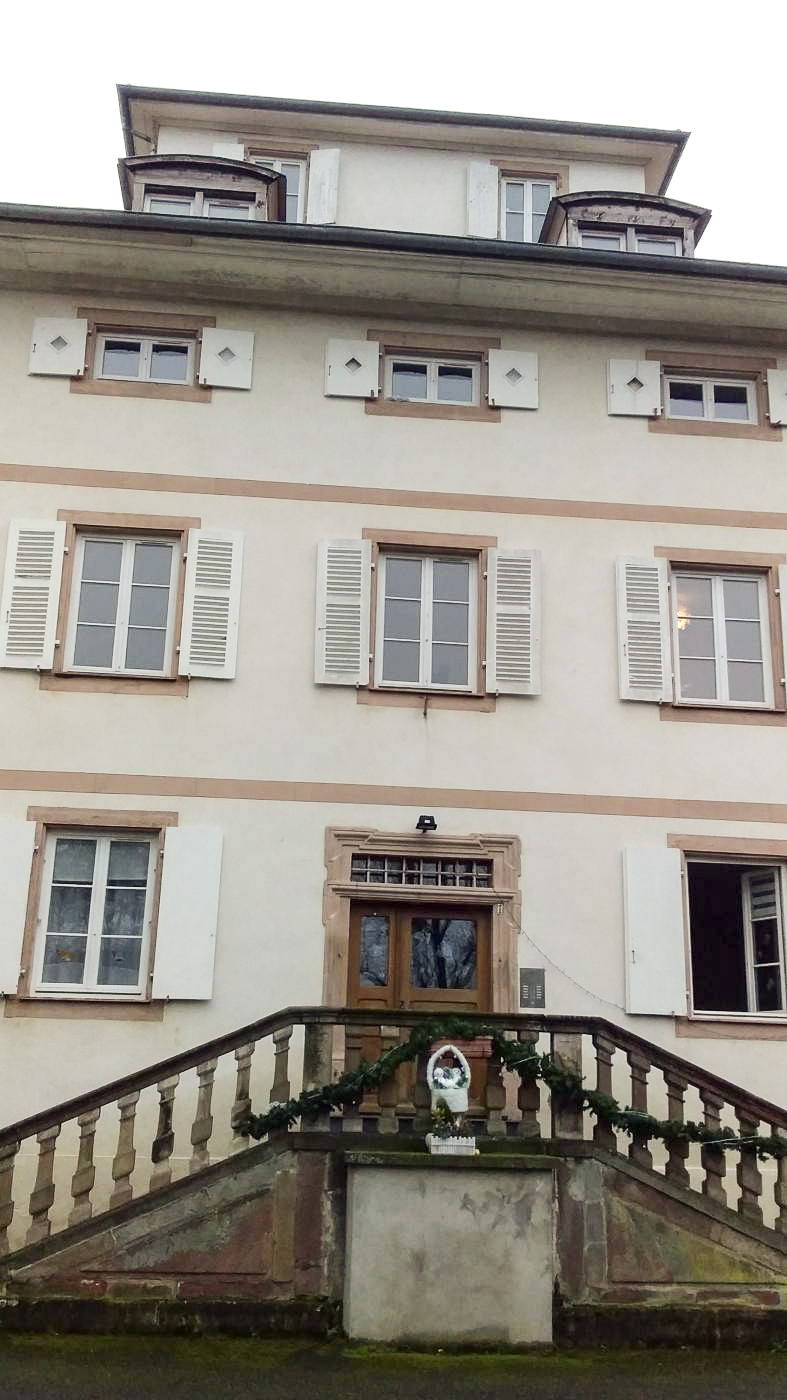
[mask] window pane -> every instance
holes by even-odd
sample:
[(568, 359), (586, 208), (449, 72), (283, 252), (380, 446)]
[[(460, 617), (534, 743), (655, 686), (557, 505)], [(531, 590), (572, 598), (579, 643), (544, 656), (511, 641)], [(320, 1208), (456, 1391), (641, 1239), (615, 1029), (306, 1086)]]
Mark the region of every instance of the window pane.
[(151, 212), (165, 214), (186, 215), (191, 212), (191, 199), (186, 200), (159, 198), (154, 197), (149, 199), (148, 206), (148, 211)]
[(473, 989), (477, 986), (476, 945), (476, 923), (472, 920), (431, 918), (414, 918), (412, 922), (411, 965), (411, 987), (420, 988)]
[(778, 925), (776, 919), (767, 919), (765, 920), (755, 920), (752, 925), (754, 942), (754, 960), (755, 964), (779, 962)]
[(130, 669), (159, 671), (163, 669), (166, 637), (165, 629), (153, 630), (136, 627), (129, 627), (126, 650), (125, 666)]
[(760, 611), (758, 582), (753, 579), (723, 579), (723, 587), (725, 614), (728, 619), (753, 619), (759, 621)]
[(138, 377), (139, 373), (141, 351), (139, 342), (129, 341), (107, 340), (104, 345), (101, 369), (101, 375), (115, 377), (134, 378)]
[(749, 420), (748, 397), (746, 387), (741, 385), (714, 384), (713, 389), (714, 415), (717, 419), (745, 421)]
[(457, 603), (435, 603), (433, 607), (433, 638), (439, 642), (467, 642), (468, 638), (469, 610), (467, 604)]
[(287, 193), (285, 201), (285, 222), (298, 222), (298, 195)]
[(420, 599), (421, 593), (421, 560), (393, 557), (389, 557), (386, 561), (385, 573), (387, 597)]
[(472, 403), (474, 398), (473, 369), (469, 367), (439, 365), (437, 373), (437, 400), (463, 403)]
[(169, 597), (169, 589), (157, 586), (133, 586), (131, 591), (130, 608), (130, 623), (143, 626), (166, 627)]
[(92, 884), (96, 845), (95, 840), (59, 837), (56, 841), (53, 871), (53, 879), (54, 883)]
[(114, 625), (117, 613), (118, 585), (87, 582), (83, 582), (80, 589), (78, 613), (78, 621), (90, 623)]
[(681, 694), (683, 698), (714, 699), (716, 695), (715, 661), (709, 660), (689, 660), (681, 659), (680, 664), (680, 678)]
[(420, 659), (420, 644), (416, 642), (392, 641), (385, 641), (383, 652), (383, 681), (398, 681), (415, 682), (419, 681)]
[(764, 682), (762, 664), (732, 661), (728, 665), (728, 683), (730, 699), (735, 701), (763, 703), (764, 699)]
[(133, 584), (162, 584), (169, 585), (170, 579), (173, 546), (168, 544), (148, 543), (136, 543), (134, 552)]
[(384, 624), (384, 634), (386, 638), (418, 640), (420, 636), (420, 603), (388, 598), (385, 603)]
[(97, 981), (99, 985), (110, 986), (137, 986), (139, 979), (139, 973), (142, 943), (140, 938), (122, 938), (106, 937), (101, 940)]
[(714, 635), (713, 622), (709, 620), (692, 620), (686, 619), (679, 614), (678, 625), (679, 654), (681, 657), (710, 658), (714, 657)]
[(519, 213), (506, 213), (506, 239), (520, 242), (524, 241), (524, 215)]
[(547, 184), (533, 183), (531, 191), (532, 210), (534, 216), (542, 216), (546, 214), (551, 198), (551, 187)]
[(582, 248), (610, 251), (621, 251), (621, 245), (622, 241), (619, 235), (613, 234), (582, 234)]
[(163, 343), (153, 343), (151, 351), (151, 360), (150, 375), (151, 379), (185, 383), (187, 378), (189, 351), (187, 345), (175, 345)]
[(393, 398), (406, 399), (425, 400), (427, 396), (427, 366), (414, 364), (406, 362), (394, 362), (392, 369), (392, 380), (391, 393)]
[(383, 987), (388, 984), (389, 968), (389, 918), (384, 915), (364, 915), (361, 920), (361, 937), (359, 982), (362, 987)]
[(118, 582), (120, 575), (122, 552), (122, 541), (91, 540), (85, 540), (83, 560), (82, 575), (83, 580), (109, 582)]
[(533, 243), (538, 242), (545, 220), (545, 215), (537, 215), (533, 214), (531, 230)]
[(47, 924), (47, 931), (71, 934), (87, 934), (92, 892), (92, 886), (53, 885), (51, 892)]
[(469, 597), (470, 566), (468, 562), (435, 559), (433, 567), (433, 595), (435, 600), (446, 601), (467, 601)]
[(669, 380), (669, 401), (670, 409), (676, 416), (700, 418), (704, 417), (703, 386), (697, 383)]
[(468, 647), (435, 643), (432, 647), (432, 683), (442, 685), (468, 685)]
[(210, 201), (207, 210), (209, 217), (248, 221), (250, 205), (244, 202), (237, 201), (225, 203)]
[(687, 617), (712, 617), (712, 587), (710, 579), (683, 575), (678, 575), (675, 580), (676, 586), (676, 601), (678, 618)]
[(637, 250), (642, 253), (655, 254), (664, 256), (677, 255), (677, 248), (675, 244), (672, 240), (664, 240), (642, 237), (637, 240)]
[(286, 181), (288, 198), (294, 196), (297, 198), (300, 182), (300, 165), (293, 162), (281, 162), (281, 172), (285, 177)]
[(762, 661), (761, 631), (759, 622), (728, 621), (726, 625), (727, 651), (729, 658), (736, 661)]
[(74, 665), (80, 667), (110, 667), (112, 663), (115, 633), (113, 627), (81, 625), (76, 628), (74, 655)]
[(757, 1004), (757, 1011), (782, 1011), (781, 973), (779, 967), (763, 967), (755, 969)]
[(108, 888), (106, 892), (103, 923), (103, 935), (108, 936), (119, 936), (140, 938), (143, 930), (144, 913), (146, 892), (144, 888), (139, 889), (125, 888)]
[(510, 181), (506, 183), (506, 207), (509, 212), (524, 212), (524, 193), (525, 187), (523, 182), (512, 182)]
[(86, 937), (68, 937), (61, 934), (46, 937), (42, 973), (42, 980), (47, 983), (80, 985), (83, 979), (86, 948)]
[(110, 845), (110, 854), (108, 868), (108, 884), (136, 885), (144, 888), (147, 883), (150, 849), (150, 843), (146, 841), (127, 841), (113, 840)]

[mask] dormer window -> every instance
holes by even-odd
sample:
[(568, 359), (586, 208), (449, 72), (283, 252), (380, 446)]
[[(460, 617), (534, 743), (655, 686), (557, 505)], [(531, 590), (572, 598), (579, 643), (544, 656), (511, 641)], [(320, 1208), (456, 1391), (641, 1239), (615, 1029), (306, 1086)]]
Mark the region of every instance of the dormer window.
[(282, 220), (285, 212), (285, 182), (280, 172), (246, 161), (214, 156), (183, 156), (133, 157), (120, 162), (121, 181), (126, 208), (158, 216), (187, 216), (227, 221)]
[(189, 215), (199, 217), (248, 220), (254, 217), (254, 205), (250, 198), (245, 200), (228, 198), (214, 197), (205, 191), (195, 191), (192, 195), (170, 196), (164, 194), (146, 193), (144, 207), (146, 212), (165, 215)]
[(683, 251), (681, 235), (663, 235), (656, 233), (640, 232), (636, 226), (630, 224), (627, 228), (618, 230), (598, 228), (588, 229), (580, 229), (580, 243), (582, 248), (603, 251), (618, 252), (634, 252), (665, 256), (681, 256)]
[(691, 257), (710, 216), (710, 211), (660, 196), (622, 191), (594, 191), (555, 195), (550, 202), (539, 238), (539, 242), (597, 251), (638, 253), (664, 257)]

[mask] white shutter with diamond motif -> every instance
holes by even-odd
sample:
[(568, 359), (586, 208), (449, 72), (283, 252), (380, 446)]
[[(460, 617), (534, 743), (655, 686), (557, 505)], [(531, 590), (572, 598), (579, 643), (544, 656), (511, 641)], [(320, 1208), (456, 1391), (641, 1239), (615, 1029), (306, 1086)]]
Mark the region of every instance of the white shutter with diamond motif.
[(327, 342), (325, 362), (325, 394), (331, 396), (345, 396), (375, 399), (379, 392), (379, 363), (380, 347), (377, 341), (361, 340), (331, 339)]
[(318, 551), (315, 641), (315, 683), (361, 686), (369, 683), (370, 597), (371, 573), (371, 543), (367, 539), (322, 541)]
[(625, 558), (616, 561), (620, 698), (653, 702), (672, 701), (672, 690), (667, 565), (665, 560)]
[(540, 695), (540, 555), (535, 551), (492, 549), (488, 550), (486, 690), (493, 694)]
[(608, 414), (615, 415), (658, 417), (662, 413), (661, 390), (661, 364), (656, 360), (610, 359), (608, 363)]
[(490, 407), (538, 409), (539, 403), (538, 357), (536, 353), (492, 348), (488, 353), (488, 398)]
[(59, 521), (11, 521), (9, 527), (2, 597), (0, 601), (0, 666), (7, 668), (46, 670), (51, 668), (54, 659), (55, 636), (66, 524)]
[(76, 318), (38, 318), (34, 320), (28, 373), (33, 374), (80, 377), (84, 374), (88, 323), (86, 319)]
[(235, 677), (239, 617), (242, 556), (242, 534), (194, 529), (189, 531), (187, 553), (183, 614), (178, 670), (181, 675), (227, 679)]
[(767, 369), (768, 416), (771, 426), (787, 425), (787, 370)]
[(200, 384), (216, 387), (223, 387), (247, 390), (251, 388), (254, 345), (254, 332), (207, 327), (203, 329), (198, 379)]

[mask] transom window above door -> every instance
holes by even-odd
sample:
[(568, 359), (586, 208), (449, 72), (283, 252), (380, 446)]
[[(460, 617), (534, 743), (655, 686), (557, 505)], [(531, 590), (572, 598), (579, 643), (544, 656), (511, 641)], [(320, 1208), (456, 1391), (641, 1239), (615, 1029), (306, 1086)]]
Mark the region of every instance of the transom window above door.
[(378, 589), (377, 644), (376, 648), (377, 684), (384, 685), (464, 689), (471, 690), (476, 686), (478, 605), (477, 559), (448, 555), (381, 553)]
[(774, 700), (768, 617), (768, 593), (765, 575), (752, 573), (701, 572), (674, 570), (671, 579), (677, 700), (694, 704), (737, 705), (772, 707)]
[(480, 360), (460, 360), (388, 355), (385, 362), (385, 398), (401, 402), (476, 405), (480, 403)]
[(411, 856), (352, 854), (350, 879), (357, 883), (397, 885), (490, 888), (492, 884), (492, 862), (488, 860), (460, 860)]
[(556, 181), (550, 180), (504, 177), (501, 181), (501, 211), (500, 215), (501, 235), (506, 240), (520, 242), (538, 242), (550, 202), (556, 191)]
[(77, 536), (74, 575), (66, 643), (66, 669), (93, 673), (162, 676), (171, 668), (179, 550), (173, 538), (81, 534)]

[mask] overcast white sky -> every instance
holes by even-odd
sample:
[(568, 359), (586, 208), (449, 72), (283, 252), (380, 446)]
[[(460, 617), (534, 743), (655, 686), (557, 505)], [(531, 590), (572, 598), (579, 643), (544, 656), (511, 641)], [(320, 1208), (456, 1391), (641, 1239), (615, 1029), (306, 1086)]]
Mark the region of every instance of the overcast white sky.
[(526, 0), (457, 0), (400, 6), (351, 0), (272, 5), (270, 0), (177, 4), (139, 0), (132, 6), (89, 1), (69, 6), (44, 0), (21, 16), (5, 14), (3, 71), (0, 92), (0, 200), (11, 202), (114, 208), (121, 206), (115, 164), (122, 148), (115, 84), (119, 82), (276, 96), (427, 107), (689, 130), (693, 134), (670, 189), (673, 195), (712, 208), (714, 217), (699, 249), (702, 256), (787, 265), (787, 118), (787, 7), (782, 0), (764, 0), (744, 11), (721, 0), (665, 8), (631, 0), (610, 7), (570, 0), (537, 7)]

